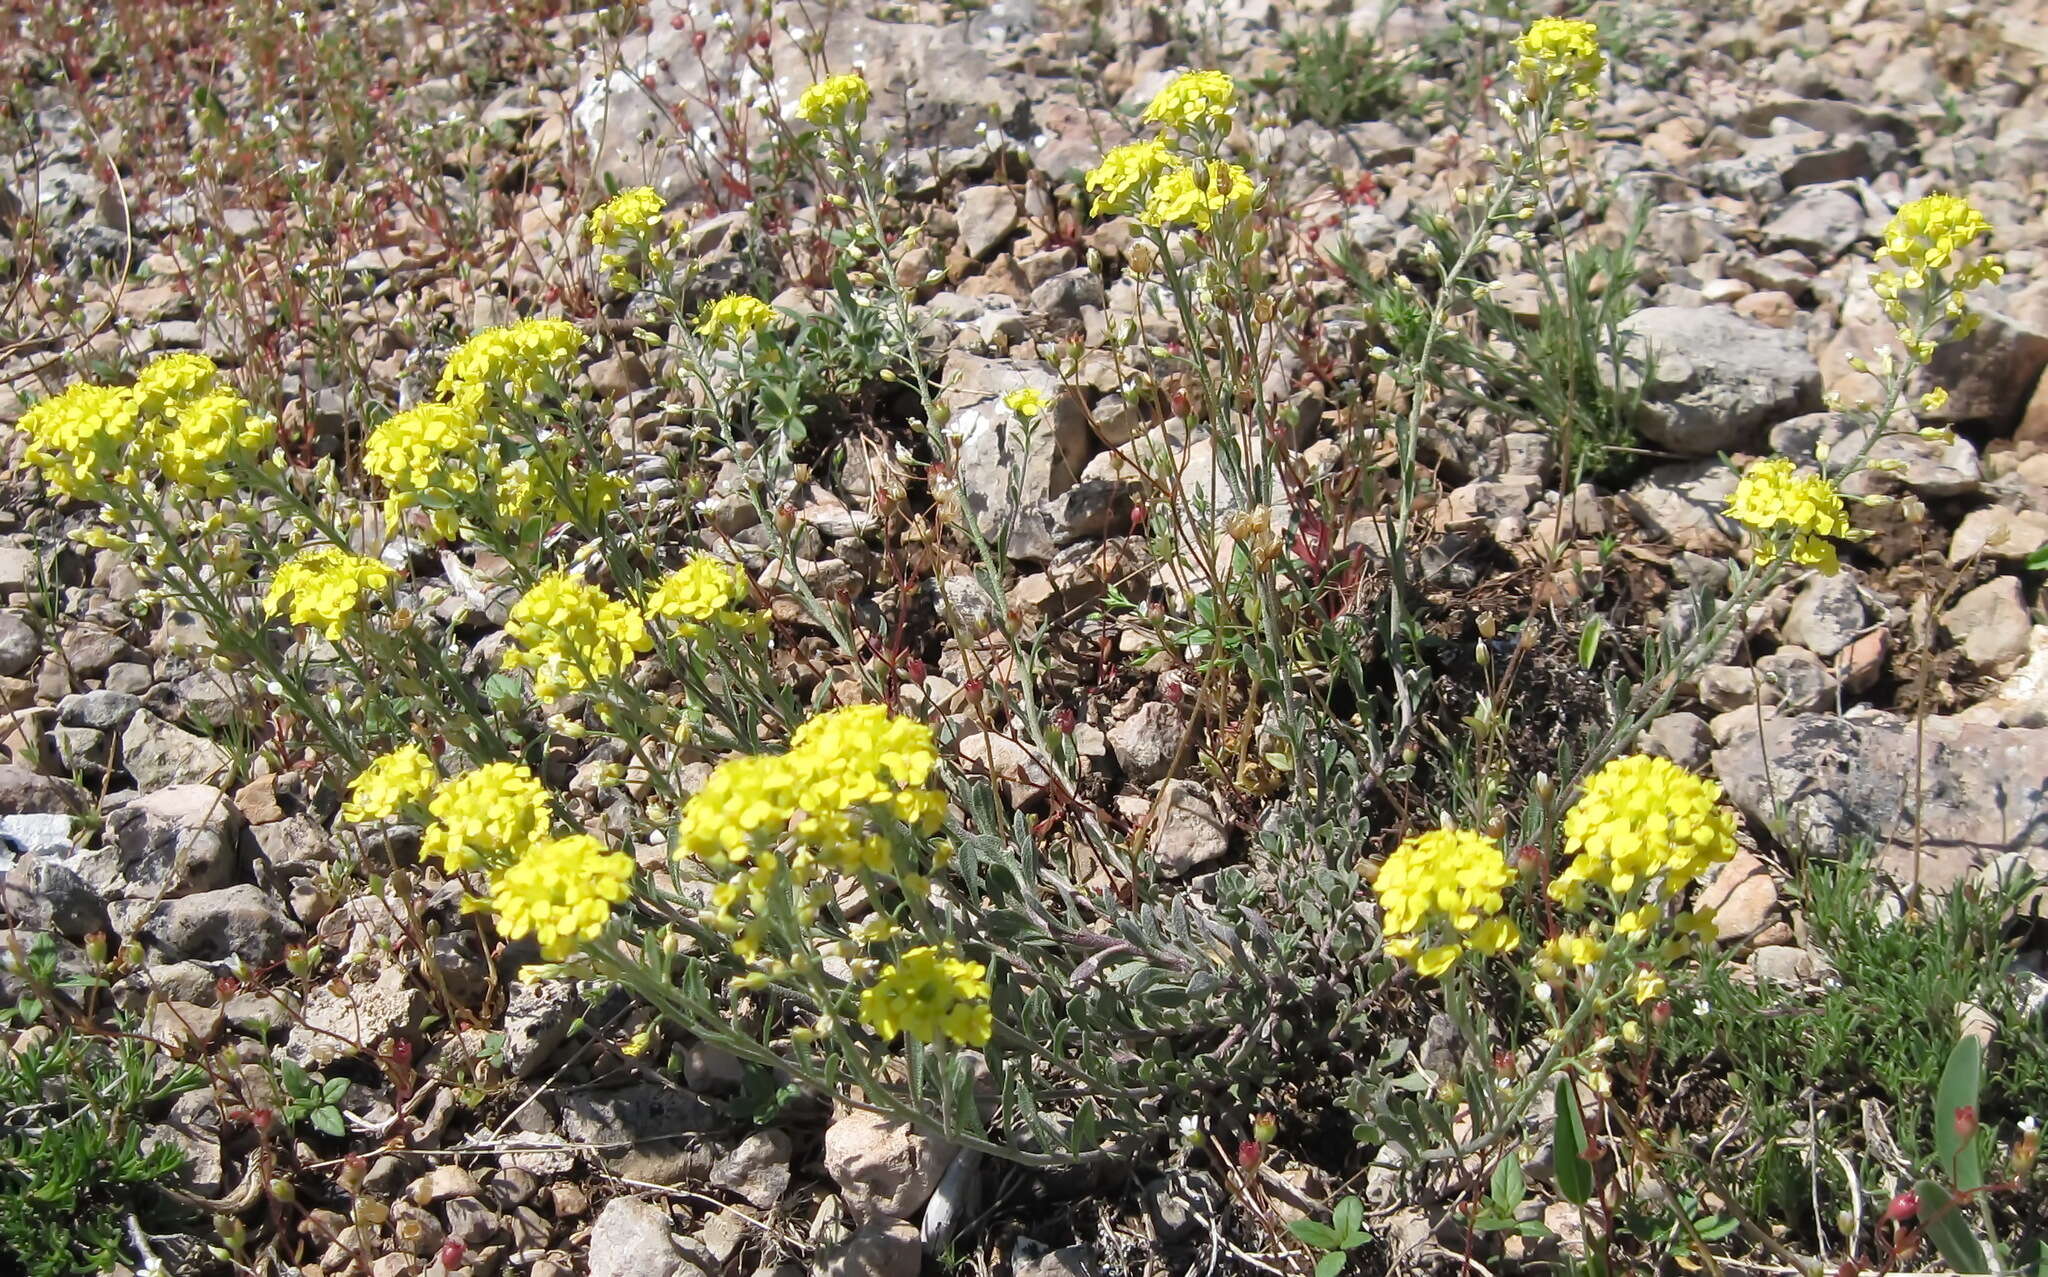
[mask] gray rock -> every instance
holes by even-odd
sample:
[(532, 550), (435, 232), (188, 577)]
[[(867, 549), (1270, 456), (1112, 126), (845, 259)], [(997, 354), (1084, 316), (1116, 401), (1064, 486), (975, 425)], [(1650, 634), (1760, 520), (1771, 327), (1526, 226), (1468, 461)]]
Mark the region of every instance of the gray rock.
[(35, 629), (19, 614), (9, 611), (0, 611), (0, 677), (12, 677), (20, 675), (30, 668), (41, 654), (41, 640)]
[(755, 1131), (712, 1167), (709, 1178), (712, 1184), (734, 1194), (763, 1211), (772, 1210), (781, 1202), (791, 1180), (790, 1163), (792, 1148), (789, 1136), (779, 1129)]
[[(1720, 308), (1650, 307), (1623, 322), (1623, 331), (1639, 339), (1621, 374), (1637, 382), (1644, 398), (1639, 426), (1651, 441), (1682, 454), (1702, 457), (1759, 442), (1770, 424), (1820, 407), (1821, 371), (1797, 334), (1757, 324)], [(1650, 367), (1647, 377), (1642, 373), (1646, 355)]]
[(1061, 273), (1039, 284), (1030, 294), (1030, 309), (1052, 318), (1079, 320), (1085, 308), (1103, 308), (1107, 303), (1101, 278), (1092, 270), (1082, 267)]
[(2025, 658), (2028, 653), (2032, 624), (2018, 577), (2000, 576), (1969, 591), (1941, 615), (1943, 626), (1961, 645), (1965, 658), (1981, 669), (2005, 672)]
[(1230, 851), (1230, 828), (1207, 789), (1191, 781), (1171, 780), (1162, 788), (1155, 807), (1148, 849), (1161, 868), (1174, 877), (1182, 877), (1225, 857)]
[(1819, 657), (1831, 660), (1867, 626), (1868, 618), (1859, 588), (1850, 572), (1844, 571), (1831, 576), (1815, 576), (1795, 598), (1781, 627), (1782, 634), (1789, 642), (1805, 647)]
[[(958, 517), (975, 519), (990, 538), (1006, 535), (1015, 527), (1020, 514), (1060, 494), (1077, 482), (1086, 457), (1089, 435), (1086, 410), (1049, 367), (1039, 362), (993, 360), (957, 351), (948, 356), (940, 399), (950, 414), (944, 429), (959, 442)], [(1024, 422), (1002, 402), (1009, 390), (1036, 389), (1049, 405), (1034, 421)]]
[(111, 926), (101, 898), (71, 868), (46, 856), (31, 854), (17, 861), (0, 881), (0, 914), (14, 927), (35, 931), (53, 931), (70, 939), (81, 940), (93, 932), (107, 932)]
[(1008, 241), (1020, 224), (1020, 203), (1009, 187), (1000, 185), (983, 185), (969, 188), (961, 193), (955, 209), (955, 216), (959, 229), (961, 246), (970, 258), (981, 259)]
[(566, 1097), (561, 1103), (560, 1128), (564, 1137), (581, 1146), (614, 1174), (651, 1183), (674, 1184), (704, 1175), (712, 1159), (693, 1137), (715, 1130), (721, 1122), (716, 1111), (700, 1097), (679, 1088), (647, 1082), (607, 1091), (587, 1091)]
[(224, 748), (207, 739), (184, 731), (143, 710), (134, 715), (122, 735), (122, 764), (141, 790), (149, 791), (175, 785), (194, 784), (226, 785), (233, 777), (233, 758)]
[(958, 1151), (955, 1145), (918, 1133), (906, 1123), (862, 1110), (845, 1110), (835, 1117), (825, 1136), (823, 1164), (857, 1221), (912, 1218), (925, 1204)]
[(1738, 545), (1737, 526), (1725, 514), (1726, 504), (1741, 479), (1738, 470), (1723, 462), (1710, 459), (1659, 467), (1637, 481), (1622, 496), (1622, 504), (1645, 530), (1683, 550), (1710, 556), (1726, 555)]
[(2005, 561), (2024, 560), (2048, 544), (2048, 510), (2021, 509), (1993, 506), (1972, 511), (1965, 515), (1952, 534), (1947, 557), (1950, 564), (1959, 564), (1978, 554)]
[(1141, 704), (1129, 718), (1111, 727), (1106, 734), (1107, 742), (1124, 774), (1137, 785), (1149, 785), (1170, 776), (1187, 732), (1186, 717), (1166, 701), (1149, 701)]
[(1763, 944), (1790, 942), (1792, 933), (1782, 920), (1776, 879), (1768, 867), (1751, 853), (1743, 849), (1713, 872), (1701, 888), (1694, 907), (1713, 910), (1719, 938), (1726, 943)]
[(431, 1007), (427, 995), (410, 984), (403, 971), (394, 965), (385, 967), (373, 982), (336, 981), (318, 985), (308, 993), (302, 1005), (300, 1019), (293, 1026), (283, 1049), (286, 1057), (303, 1066), (318, 1069), (343, 1058), (373, 1052), (388, 1038), (415, 1033)]
[(1814, 854), (1843, 856), (1862, 838), (1878, 843), (1880, 864), (1899, 878), (1944, 888), (1990, 858), (2012, 851), (2027, 856), (2037, 870), (2048, 870), (2048, 730), (1993, 727), (1942, 716), (1913, 720), (1859, 709), (1846, 714), (1786, 715), (1765, 720), (1760, 731), (1735, 739), (1713, 754), (1713, 768), (1732, 802), (1757, 826)]
[(899, 1220), (876, 1218), (863, 1225), (843, 1244), (819, 1256), (816, 1270), (820, 1277), (916, 1277), (923, 1269), (922, 1239), (916, 1228)]
[(59, 813), (0, 815), (0, 853), (16, 856), (37, 855), (61, 859), (72, 854), (76, 820), (71, 815)]
[(1750, 970), (1759, 984), (1794, 987), (1812, 983), (1818, 976), (1821, 969), (1815, 955), (1804, 949), (1789, 945), (1772, 945), (1758, 948), (1751, 957)]
[(1713, 743), (1706, 722), (1696, 715), (1684, 711), (1661, 716), (1650, 723), (1640, 747), (1647, 752), (1664, 757), (1689, 770), (1698, 770), (1706, 764)]
[(48, 734), (58, 761), (65, 772), (89, 786), (102, 783), (112, 762), (112, 748), (107, 733), (90, 728), (61, 726), (52, 729)]
[[(2048, 335), (2039, 330), (2040, 318), (2009, 311), (1994, 289), (1971, 296), (1972, 310), (1981, 316), (1978, 329), (1967, 338), (1940, 342), (1930, 363), (1917, 372), (1907, 392), (1909, 402), (1938, 386), (1948, 391), (1948, 401), (1941, 409), (1917, 414), (1931, 424), (1983, 423), (1999, 433), (2015, 427), (2048, 360)], [(1881, 399), (1878, 380), (1850, 365), (1853, 358), (1871, 359), (1880, 350), (1897, 350), (1894, 326), (1882, 313), (1880, 302), (1870, 288), (1871, 270), (1862, 267), (1843, 284), (1842, 324), (1822, 350), (1820, 364), (1828, 389), (1853, 402)]]
[(120, 730), (142, 706), (139, 696), (114, 690), (99, 689), (65, 696), (58, 704), (58, 721), (67, 726), (93, 729), (104, 732)]
[(1839, 684), (1834, 672), (1810, 650), (1788, 644), (1754, 662), (1756, 671), (1776, 692), (1773, 702), (1783, 713), (1807, 713), (1832, 703)]
[(516, 1078), (525, 1078), (536, 1072), (566, 1039), (570, 1028), (584, 1006), (572, 982), (556, 980), (514, 983), (503, 1018), (502, 1060), (507, 1072)]
[(226, 793), (207, 785), (176, 785), (146, 795), (108, 814), (103, 848), (85, 859), (86, 875), (101, 890), (135, 896), (182, 896), (228, 886), (234, 879), (242, 817)]
[(1818, 188), (1799, 191), (1786, 200), (1778, 213), (1762, 227), (1762, 233), (1768, 248), (1792, 247), (1824, 263), (1832, 261), (1848, 250), (1862, 235), (1866, 217), (1862, 201), (1849, 191), (1838, 188)]
[(304, 938), (300, 929), (285, 913), (280, 902), (252, 884), (241, 884), (158, 903), (144, 915), (137, 930), (144, 944), (165, 957), (217, 961), (238, 957), (256, 967), (281, 960), (286, 947)]
[(1095, 1277), (1097, 1270), (1091, 1250), (1086, 1245), (1074, 1245), (1047, 1252), (1042, 1246), (1030, 1245), (1027, 1253), (1027, 1239), (1020, 1238), (1012, 1253), (1011, 1268), (1014, 1277)]
[(124, 639), (110, 631), (99, 626), (81, 625), (67, 629), (59, 645), (63, 664), (74, 678), (95, 679), (103, 677), (109, 667), (116, 663), (148, 659)]
[(693, 1277), (702, 1271), (687, 1259), (673, 1234), (671, 1214), (660, 1204), (642, 1199), (618, 1197), (605, 1204), (590, 1234), (588, 1258), (590, 1277)]
[(85, 792), (73, 782), (59, 778), (45, 776), (18, 764), (0, 763), (0, 816), (84, 812), (88, 805)]

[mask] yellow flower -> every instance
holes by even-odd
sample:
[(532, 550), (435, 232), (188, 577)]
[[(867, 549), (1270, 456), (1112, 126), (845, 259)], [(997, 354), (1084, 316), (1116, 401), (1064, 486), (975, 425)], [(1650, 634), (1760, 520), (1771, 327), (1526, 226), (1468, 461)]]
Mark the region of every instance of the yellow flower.
[(1782, 541), (1792, 561), (1815, 567), (1827, 576), (1839, 569), (1835, 547), (1824, 538), (1845, 536), (1851, 531), (1839, 492), (1829, 480), (1818, 474), (1798, 475), (1791, 460), (1781, 457), (1764, 460), (1747, 469), (1726, 506), (1730, 516), (1762, 535), (1756, 550), (1758, 563), (1769, 563), (1779, 555)]
[(1021, 387), (1003, 394), (1002, 401), (1016, 416), (1025, 421), (1030, 421), (1041, 415), (1050, 404), (1048, 397), (1034, 387)]
[(592, 243), (603, 248), (612, 248), (642, 235), (658, 226), (666, 204), (651, 186), (642, 186), (623, 191), (597, 208), (588, 216), (587, 229)]
[(1957, 254), (1978, 240), (1990, 238), (1991, 223), (1963, 197), (1935, 193), (1903, 205), (1885, 227), (1883, 246), (1876, 256), (1890, 259), (1909, 270), (1932, 271), (1948, 267)]
[(146, 417), (161, 414), (176, 405), (213, 389), (218, 372), (217, 365), (207, 356), (190, 352), (175, 352), (156, 357), (136, 375), (134, 387), (139, 411)]
[(609, 598), (602, 590), (559, 571), (542, 578), (511, 607), (505, 630), (521, 649), (506, 653), (505, 667), (531, 670), (537, 697), (545, 702), (615, 677), (651, 646), (640, 612), (631, 605)]
[(695, 330), (699, 336), (715, 344), (739, 345), (755, 333), (777, 319), (777, 312), (766, 303), (750, 295), (734, 293), (709, 304), (701, 311)]
[(1668, 993), (1668, 983), (1662, 975), (1647, 967), (1641, 967), (1632, 975), (1630, 987), (1635, 1002), (1639, 1005), (1662, 998)]
[(1435, 829), (1405, 839), (1387, 859), (1372, 885), (1384, 912), (1383, 930), (1390, 935), (1405, 935), (1423, 929), (1431, 920), (1445, 920), (1461, 933), (1470, 932), (1486, 918), (1499, 913), (1504, 905), (1503, 893), (1514, 879), (1498, 844), (1480, 833), (1458, 829)]
[(859, 1020), (887, 1042), (904, 1033), (929, 1045), (948, 1039), (965, 1046), (985, 1046), (992, 1033), (991, 989), (985, 964), (964, 960), (937, 946), (919, 946), (885, 968), (875, 982), (861, 993)]
[(508, 863), (550, 830), (552, 811), (547, 791), (525, 765), (497, 761), (451, 778), (437, 788), (427, 807), (434, 821), (423, 838), (423, 853), (439, 857), (451, 873), (486, 865), (495, 868)]
[(1109, 151), (1098, 166), (1084, 176), (1084, 187), (1095, 196), (1090, 209), (1090, 216), (1130, 212), (1142, 207), (1151, 185), (1167, 172), (1183, 166), (1185, 162), (1171, 151), (1162, 139), (1124, 144)]
[(348, 619), (360, 608), (363, 594), (385, 588), (395, 577), (395, 571), (374, 559), (328, 545), (301, 551), (280, 566), (265, 596), (265, 608), (272, 616), (280, 613), (288, 599), (290, 624), (316, 626), (330, 641), (341, 637)]
[(1490, 956), (1520, 948), (1522, 937), (1518, 925), (1512, 918), (1495, 916), (1486, 920), (1473, 929), (1466, 941), (1467, 946), (1476, 952)]
[(142, 431), (138, 397), (132, 390), (80, 382), (32, 406), (19, 418), (18, 429), (29, 439), (25, 457), (59, 493), (79, 500), (102, 493), (108, 483), (125, 484), (133, 481), (137, 466), (136, 447)]
[(1228, 75), (1218, 71), (1189, 71), (1178, 75), (1159, 91), (1144, 113), (1143, 120), (1178, 128), (1210, 127), (1229, 123), (1235, 100), (1235, 85)]
[(1626, 911), (1616, 917), (1614, 927), (1616, 934), (1629, 938), (1638, 938), (1648, 935), (1661, 916), (1662, 910), (1657, 904), (1651, 903)]
[(1720, 803), (1721, 787), (1661, 757), (1635, 755), (1613, 760), (1588, 780), (1583, 794), (1564, 817), (1565, 850), (1575, 858), (1549, 887), (1553, 898), (1572, 904), (1581, 899), (1586, 885), (1600, 885), (1619, 901), (1640, 887), (1656, 887), (1656, 899), (1669, 900), (1698, 879), (1713, 865), (1731, 858), (1735, 849), (1733, 812)]
[(860, 74), (843, 74), (832, 76), (807, 88), (800, 97), (796, 110), (797, 117), (816, 126), (836, 125), (860, 122), (872, 97), (871, 87)]
[(350, 799), (341, 807), (340, 818), (347, 822), (374, 821), (398, 814), (401, 810), (424, 799), (438, 781), (438, 772), (431, 757), (418, 744), (407, 744), (374, 760), (349, 783)]
[(585, 340), (583, 332), (570, 322), (553, 319), (526, 319), (512, 325), (486, 328), (472, 335), (450, 357), (437, 386), (437, 394), (479, 408), (497, 396), (513, 402), (526, 402), (537, 393), (567, 381)]
[(1950, 396), (1946, 388), (1937, 386), (1921, 396), (1919, 400), (1920, 412), (1929, 414), (1937, 413), (1947, 406)]
[(538, 940), (544, 957), (553, 962), (568, 957), (584, 943), (598, 938), (609, 920), (614, 906), (626, 900), (635, 864), (630, 856), (608, 850), (595, 838), (583, 833), (532, 842), (509, 863), (493, 871), (488, 902), (504, 935), (514, 939), (532, 935)]
[(1187, 224), (1205, 232), (1211, 229), (1218, 215), (1244, 216), (1250, 212), (1258, 190), (1245, 170), (1239, 165), (1212, 162), (1173, 168), (1153, 184), (1137, 220), (1147, 225), (1162, 228)]
[(1607, 950), (1606, 942), (1590, 934), (1567, 932), (1545, 942), (1538, 950), (1538, 960), (1540, 964), (1562, 967), (1591, 967), (1605, 957)]
[(1553, 88), (1565, 84), (1576, 97), (1591, 98), (1606, 61), (1598, 43), (1598, 31), (1593, 23), (1574, 19), (1540, 18), (1515, 43), (1520, 56), (1515, 73), (1532, 97), (1543, 97)]
[(387, 491), (386, 516), (393, 517), (410, 506), (422, 504), (443, 510), (459, 495), (477, 491), (485, 430), (472, 405), (429, 403), (397, 413), (376, 427), (364, 442), (363, 467), (383, 482)]
[(647, 600), (646, 609), (648, 615), (670, 620), (710, 622), (733, 616), (730, 609), (747, 596), (749, 584), (744, 568), (705, 554), (699, 554), (661, 580)]
[(179, 401), (169, 409), (171, 424), (158, 443), (157, 458), (159, 468), (167, 481), (192, 487), (209, 496), (221, 496), (234, 489), (234, 478), (225, 472), (228, 466), (253, 462), (255, 456), (275, 442), (275, 422), (254, 413), (248, 403), (234, 391), (221, 388)]

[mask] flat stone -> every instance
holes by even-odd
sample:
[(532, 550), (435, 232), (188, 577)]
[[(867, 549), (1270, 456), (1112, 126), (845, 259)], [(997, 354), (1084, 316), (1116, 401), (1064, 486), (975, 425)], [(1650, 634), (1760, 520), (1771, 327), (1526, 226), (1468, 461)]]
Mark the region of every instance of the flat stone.
[(1147, 845), (1152, 856), (1166, 873), (1180, 878), (1226, 857), (1230, 849), (1230, 830), (1212, 795), (1202, 786), (1191, 781), (1171, 780), (1162, 788), (1151, 818), (1153, 822)]
[(1650, 441), (1684, 455), (1703, 456), (1744, 448), (1759, 442), (1771, 424), (1820, 407), (1821, 371), (1799, 335), (1757, 324), (1718, 307), (1649, 307), (1624, 320), (1622, 330), (1639, 338), (1640, 352), (1625, 363), (1625, 375), (1635, 379), (1644, 397), (1639, 426)]
[(1843, 715), (1828, 713), (1766, 718), (1760, 730), (1732, 740), (1713, 754), (1713, 768), (1732, 802), (1759, 828), (1813, 855), (1843, 856), (1862, 838), (1878, 844), (1880, 865), (1900, 880), (1944, 889), (1993, 857), (2015, 852), (2048, 873), (2048, 729), (1992, 726), (1932, 715), (1920, 721), (1859, 709)]

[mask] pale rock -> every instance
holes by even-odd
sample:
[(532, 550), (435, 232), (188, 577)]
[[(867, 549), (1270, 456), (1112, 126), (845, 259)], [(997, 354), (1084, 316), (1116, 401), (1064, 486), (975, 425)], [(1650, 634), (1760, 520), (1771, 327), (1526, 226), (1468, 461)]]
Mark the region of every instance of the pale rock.
[[(823, 1165), (857, 1220), (909, 1219), (923, 1207), (958, 1151), (955, 1145), (920, 1134), (903, 1121), (860, 1110), (845, 1110), (835, 1117), (825, 1135)], [(914, 1245), (918, 1242), (915, 1229), (909, 1231)]]
[(1154, 860), (1171, 876), (1182, 877), (1226, 857), (1230, 849), (1230, 827), (1207, 788), (1191, 781), (1171, 780), (1162, 788), (1153, 809), (1147, 847)]
[(1861, 632), (1869, 621), (1860, 590), (1850, 572), (1842, 571), (1830, 576), (1815, 575), (1794, 599), (1780, 630), (1787, 641), (1804, 647), (1822, 658), (1833, 658)]
[(1752, 945), (1790, 943), (1793, 932), (1784, 921), (1775, 876), (1765, 864), (1749, 851), (1739, 849), (1731, 859), (1716, 868), (1704, 883), (1693, 907), (1712, 910), (1719, 937), (1722, 943)]
[(351, 982), (347, 978), (315, 986), (304, 998), (298, 1022), (293, 1025), (284, 1047), (284, 1056), (305, 1067), (322, 1068), (344, 1057), (375, 1053), (388, 1039), (414, 1034), (432, 1006), (424, 992), (412, 986), (401, 969), (394, 965), (385, 967), (372, 982)]
[(233, 757), (214, 741), (180, 730), (145, 710), (134, 714), (121, 738), (123, 766), (144, 792), (176, 785), (222, 785), (232, 778)]
[(918, 1229), (900, 1220), (877, 1218), (867, 1222), (842, 1244), (818, 1255), (816, 1271), (819, 1277), (918, 1277), (923, 1265), (922, 1241)]
[(1972, 511), (1965, 515), (1952, 534), (1947, 557), (1951, 565), (1959, 564), (1979, 554), (2006, 561), (2024, 560), (2048, 544), (2048, 511), (1993, 506)]
[(1966, 659), (1980, 668), (2005, 673), (2026, 657), (2030, 643), (2032, 624), (2020, 582), (2016, 577), (2002, 576), (1970, 590), (1942, 614), (1942, 625), (1959, 643)]
[(1184, 715), (1166, 701), (1149, 701), (1141, 704), (1130, 717), (1110, 728), (1107, 734), (1108, 744), (1124, 774), (1137, 785), (1149, 785), (1170, 776), (1189, 728)]
[(970, 258), (981, 259), (1008, 241), (1020, 224), (1020, 205), (1012, 189), (1001, 185), (983, 185), (969, 188), (961, 193), (955, 208), (955, 218), (958, 223), (962, 247)]
[[(1798, 335), (1756, 324), (1721, 308), (1650, 307), (1625, 319), (1622, 330), (1640, 340), (1624, 363), (1624, 375), (1639, 384), (1643, 399), (1639, 427), (1652, 442), (1685, 455), (1706, 456), (1754, 444), (1773, 423), (1820, 407), (1820, 370)], [(1644, 377), (1645, 354), (1650, 369)]]
[(1705, 764), (1712, 747), (1712, 738), (1706, 722), (1697, 715), (1685, 711), (1661, 716), (1651, 722), (1645, 730), (1641, 747), (1647, 752), (1666, 758), (1687, 770), (1697, 770)]
[(701, 1269), (688, 1261), (673, 1235), (669, 1210), (655, 1202), (629, 1197), (616, 1197), (605, 1205), (591, 1231), (588, 1255), (590, 1277), (701, 1277)]
[(790, 1163), (792, 1148), (789, 1136), (784, 1131), (769, 1129), (751, 1134), (715, 1165), (709, 1175), (709, 1183), (733, 1193), (763, 1211), (775, 1209), (787, 1191), (791, 1178)]

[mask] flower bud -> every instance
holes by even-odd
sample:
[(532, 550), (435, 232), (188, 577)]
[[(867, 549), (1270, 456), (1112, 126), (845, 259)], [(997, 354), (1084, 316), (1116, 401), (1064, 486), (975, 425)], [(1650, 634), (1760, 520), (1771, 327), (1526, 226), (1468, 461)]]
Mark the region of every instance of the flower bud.
[(1909, 1190), (1901, 1192), (1894, 1197), (1885, 1212), (1885, 1219), (1895, 1223), (1909, 1219), (1917, 1215), (1920, 1204), (1917, 1193)]

